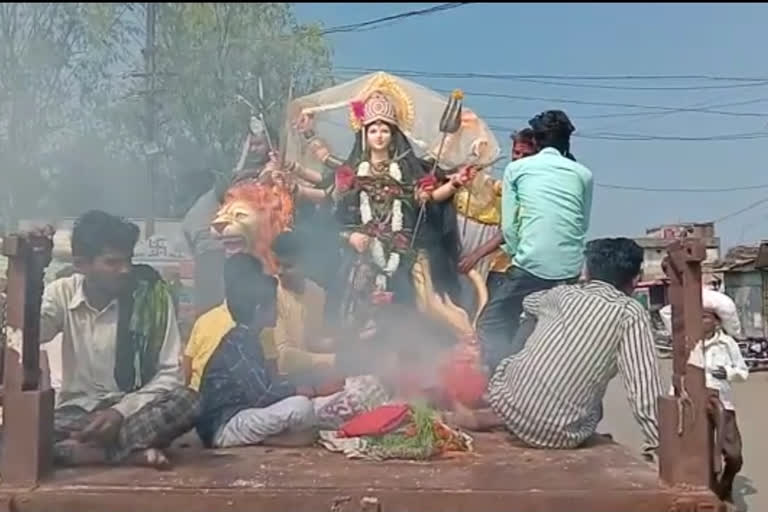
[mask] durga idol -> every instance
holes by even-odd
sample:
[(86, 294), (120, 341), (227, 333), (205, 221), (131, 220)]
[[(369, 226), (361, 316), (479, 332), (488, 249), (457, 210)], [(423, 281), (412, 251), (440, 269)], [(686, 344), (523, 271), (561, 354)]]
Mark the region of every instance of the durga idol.
[(325, 191), (335, 205), (337, 216), (343, 227), (340, 235), (344, 244), (357, 254), (351, 268), (344, 271), (346, 278), (341, 306), (344, 319), (358, 318), (371, 299), (415, 304), (421, 312), (452, 328), (461, 335), (472, 336), (474, 331), (469, 315), (454, 302), (459, 294), (457, 266), (460, 247), (455, 209), (450, 199), (456, 190), (472, 179), (472, 169), (466, 166), (450, 174), (439, 168), (432, 174), (433, 162), (417, 157), (406, 134), (413, 123), (413, 104), (391, 84), (389, 90), (373, 89), (366, 96), (350, 102), (350, 122), (355, 134), (354, 145), (348, 157), (343, 161), (333, 157), (310, 127), (311, 118), (304, 113), (299, 124), (305, 140), (321, 161), (329, 166), (335, 161), (335, 184)]

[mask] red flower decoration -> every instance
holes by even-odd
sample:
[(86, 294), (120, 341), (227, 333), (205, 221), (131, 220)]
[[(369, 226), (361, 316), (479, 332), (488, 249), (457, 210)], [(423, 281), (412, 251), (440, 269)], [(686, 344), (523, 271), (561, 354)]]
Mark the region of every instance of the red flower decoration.
[(434, 190), (437, 186), (438, 182), (437, 178), (434, 175), (430, 174), (418, 180), (418, 187), (426, 191), (430, 191)]
[(386, 224), (372, 221), (363, 226), (363, 230), (365, 234), (371, 237), (378, 238), (385, 236), (388, 230)]
[(356, 177), (354, 171), (348, 166), (345, 165), (340, 167), (336, 170), (335, 177), (335, 185), (338, 191), (343, 193), (348, 191), (354, 186)]
[(374, 291), (371, 296), (372, 303), (375, 305), (387, 305), (392, 303), (393, 299), (393, 292), (379, 291)]
[(362, 121), (365, 116), (365, 106), (364, 102), (360, 101), (352, 101), (351, 104), (352, 113), (358, 121)]

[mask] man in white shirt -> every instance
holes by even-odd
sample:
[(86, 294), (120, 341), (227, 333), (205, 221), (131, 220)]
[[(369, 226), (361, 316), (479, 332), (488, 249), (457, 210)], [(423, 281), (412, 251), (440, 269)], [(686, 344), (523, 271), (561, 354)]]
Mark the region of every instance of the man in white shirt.
[[(706, 387), (717, 391), (724, 410), (721, 435), (724, 467), (718, 483), (718, 493), (721, 499), (732, 502), (732, 493), (733, 481), (743, 465), (743, 453), (742, 441), (736, 418), (735, 408), (732, 397), (731, 382), (743, 382), (748, 378), (749, 372), (738, 345), (734, 337), (741, 337), (741, 327), (736, 306), (732, 299), (726, 295), (708, 288), (703, 288), (702, 295), (704, 341), (698, 343), (691, 353), (689, 359), (690, 365), (705, 369)], [(660, 312), (667, 329), (671, 331), (671, 306), (665, 306)]]
[(120, 463), (127, 462), (160, 467), (168, 466), (168, 460), (161, 449), (192, 427), (199, 411), (199, 398), (196, 392), (184, 387), (179, 363), (181, 344), (172, 300), (166, 284), (151, 267), (132, 265), (133, 250), (140, 234), (137, 226), (101, 211), (89, 211), (79, 218), (72, 232), (72, 254), (77, 274), (53, 282), (44, 291), (41, 311), (41, 343), (47, 343), (62, 334), (62, 383), (55, 412), (54, 426), (56, 441), (54, 452), (57, 463), (71, 465), (101, 462)]

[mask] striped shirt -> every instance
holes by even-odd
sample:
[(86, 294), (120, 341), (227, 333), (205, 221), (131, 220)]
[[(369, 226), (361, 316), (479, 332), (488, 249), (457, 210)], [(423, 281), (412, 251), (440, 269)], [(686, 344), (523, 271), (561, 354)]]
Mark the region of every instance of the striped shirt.
[(649, 316), (640, 303), (605, 282), (593, 281), (588, 283), (562, 286), (529, 295), (523, 302), (524, 313), (537, 318), (537, 323), (522, 352), (503, 360), (492, 377), (489, 387), (490, 405), (512, 433), (531, 446), (542, 448), (575, 448), (593, 435), (602, 417), (602, 401), (609, 382), (619, 371), (622, 375), (630, 405), (645, 437), (644, 453), (658, 448), (658, 426), (656, 402), (662, 391)]

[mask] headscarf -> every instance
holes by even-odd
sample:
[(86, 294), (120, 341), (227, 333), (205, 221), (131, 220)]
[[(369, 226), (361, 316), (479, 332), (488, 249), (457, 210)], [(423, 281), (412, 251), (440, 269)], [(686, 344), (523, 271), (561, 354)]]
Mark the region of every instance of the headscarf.
[[(723, 293), (706, 288), (702, 288), (702, 304), (703, 310), (715, 314), (721, 322), (721, 326), (726, 334), (737, 338), (741, 336), (742, 331), (737, 308), (735, 303), (730, 297)], [(666, 329), (671, 333), (672, 332), (671, 319), (671, 305), (666, 305), (659, 312)]]
[(737, 337), (741, 336), (741, 326), (737, 308), (735, 302), (728, 296), (723, 293), (705, 288), (702, 291), (702, 303), (704, 311), (715, 314), (718, 318), (724, 331), (731, 336)]

